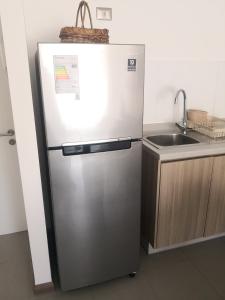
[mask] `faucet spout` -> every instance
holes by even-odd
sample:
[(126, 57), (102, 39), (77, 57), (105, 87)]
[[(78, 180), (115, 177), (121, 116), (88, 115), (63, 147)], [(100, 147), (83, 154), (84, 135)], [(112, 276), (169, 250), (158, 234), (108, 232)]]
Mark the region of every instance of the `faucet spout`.
[(174, 102), (174, 104), (177, 104), (180, 94), (184, 95), (183, 96), (183, 117), (181, 122), (176, 123), (179, 127), (183, 129), (183, 133), (186, 134), (187, 132), (187, 117), (186, 104), (186, 100), (187, 98), (186, 93), (184, 89), (179, 89), (176, 94)]

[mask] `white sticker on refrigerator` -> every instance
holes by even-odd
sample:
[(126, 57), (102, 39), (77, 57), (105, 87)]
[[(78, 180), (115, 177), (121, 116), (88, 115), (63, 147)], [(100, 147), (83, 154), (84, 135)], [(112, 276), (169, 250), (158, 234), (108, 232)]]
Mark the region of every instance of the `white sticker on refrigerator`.
[(54, 57), (54, 65), (55, 83), (55, 87), (56, 93), (73, 93), (75, 94), (75, 98), (76, 100), (80, 100), (80, 96), (79, 77), (78, 56), (72, 55), (63, 55), (57, 56), (59, 55), (55, 56)]

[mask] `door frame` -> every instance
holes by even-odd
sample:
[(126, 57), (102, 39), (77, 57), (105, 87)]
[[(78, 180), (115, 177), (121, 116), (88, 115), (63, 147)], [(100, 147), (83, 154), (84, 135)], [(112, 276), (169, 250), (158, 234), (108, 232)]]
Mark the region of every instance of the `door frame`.
[(28, 230), (29, 241), (33, 266), (34, 280), (34, 284), (37, 286), (52, 282), (49, 257), (43, 199), (40, 170), (37, 145), (31, 86), (27, 48), (26, 34), (23, 11), (23, 4), (22, 0), (0, 0), (0, 11), (5, 52), (12, 109), (15, 129), (17, 137), (17, 148), (20, 171), (24, 201)]

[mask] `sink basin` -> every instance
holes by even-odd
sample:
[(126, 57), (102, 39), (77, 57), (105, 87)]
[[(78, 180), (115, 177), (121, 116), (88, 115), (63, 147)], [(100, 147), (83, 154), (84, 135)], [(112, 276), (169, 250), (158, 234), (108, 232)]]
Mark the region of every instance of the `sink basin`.
[(195, 144), (200, 143), (200, 142), (193, 138), (189, 136), (183, 134), (179, 134), (179, 133), (177, 134), (169, 134), (157, 135), (149, 136), (146, 138), (148, 142), (149, 142), (157, 147), (158, 146), (162, 147), (175, 146), (184, 145)]

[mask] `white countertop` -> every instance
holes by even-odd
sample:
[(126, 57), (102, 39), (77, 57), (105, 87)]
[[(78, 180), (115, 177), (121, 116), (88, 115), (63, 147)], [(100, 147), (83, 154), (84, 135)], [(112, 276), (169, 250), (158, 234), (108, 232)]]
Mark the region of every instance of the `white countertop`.
[[(208, 156), (225, 155), (225, 139), (221, 140), (215, 140), (196, 132), (192, 131), (188, 131), (187, 135), (197, 139), (201, 143), (195, 144), (172, 146), (164, 147), (159, 149), (144, 140), (143, 139), (143, 144), (151, 150), (151, 151), (159, 160), (164, 161), (178, 160), (192, 158), (203, 157)], [(157, 123), (153, 124), (144, 124), (144, 132), (143, 134), (144, 138), (148, 136), (153, 135), (172, 133), (182, 133), (179, 129), (175, 124), (171, 123)]]

